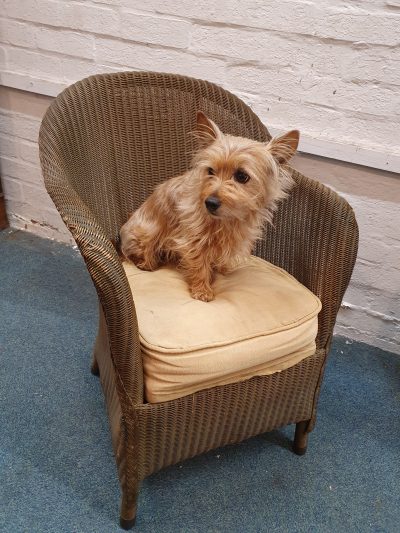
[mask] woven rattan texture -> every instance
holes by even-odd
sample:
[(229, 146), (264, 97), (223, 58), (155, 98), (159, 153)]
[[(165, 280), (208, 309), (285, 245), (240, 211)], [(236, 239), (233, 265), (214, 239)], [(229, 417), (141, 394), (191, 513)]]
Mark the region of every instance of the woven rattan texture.
[[(250, 437), (299, 420), (309, 420), (312, 415), (314, 395), (325, 353), (321, 350), (301, 363), (282, 372), (263, 377), (256, 377), (246, 381), (203, 391), (165, 404), (146, 404), (138, 409), (140, 449), (142, 453), (139, 475), (143, 477), (161, 468), (217, 447), (238, 442)], [(161, 433), (168, 446), (159, 446), (159, 437)]]
[(274, 221), (255, 248), (256, 254), (287, 270), (321, 299), (323, 308), (320, 314), (316, 355), (281, 373), (209, 390), (169, 402), (152, 405), (144, 403), (142, 359), (134, 303), (126, 277), (112, 241), (131, 212), (137, 208), (158, 183), (187, 169), (196, 141), (190, 133), (194, 128), (197, 110), (202, 110), (226, 132), (265, 141), (270, 138), (268, 131), (246, 105), (228, 92), (208, 82), (169, 74), (127, 72), (92, 76), (66, 89), (51, 105), (43, 121), (39, 139), (41, 163), (46, 187), (64, 221), (77, 243), (96, 288), (101, 306), (99, 333), (94, 353), (99, 369), (106, 400), (122, 491), (122, 517), (130, 520), (135, 514), (138, 483), (145, 476), (163, 467), (218, 446), (237, 441), (291, 422), (309, 421), (309, 429), (313, 428), (321, 379), (337, 313), (353, 268), (357, 251), (358, 233), (353, 212), (346, 202), (330, 189), (293, 171), (295, 186), (288, 199), (281, 204)]

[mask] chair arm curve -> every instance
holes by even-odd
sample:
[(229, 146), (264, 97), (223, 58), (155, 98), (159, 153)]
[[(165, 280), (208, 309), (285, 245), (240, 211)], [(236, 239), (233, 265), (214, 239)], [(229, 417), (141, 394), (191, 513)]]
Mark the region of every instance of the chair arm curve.
[(57, 167), (54, 163), (48, 164), (44, 157), (41, 157), (42, 169), (46, 188), (56, 207), (78, 246), (94, 284), (103, 310), (108, 332), (112, 362), (119, 383), (117, 385), (133, 404), (143, 404), (143, 370), (137, 320), (135, 307), (128, 281), (115, 247), (93, 215), (91, 211), (69, 183), (68, 177), (63, 169)]
[(353, 210), (347, 202), (334, 191), (321, 183), (292, 170), (295, 185), (289, 196), (275, 215), (273, 227), (267, 227), (263, 240), (258, 243), (255, 250), (256, 254), (286, 270), (320, 298), (322, 305), (322, 309), (319, 315), (319, 326), (316, 342), (318, 348), (328, 349), (331, 339), (338, 311), (351, 276), (357, 255), (358, 243), (358, 227)]

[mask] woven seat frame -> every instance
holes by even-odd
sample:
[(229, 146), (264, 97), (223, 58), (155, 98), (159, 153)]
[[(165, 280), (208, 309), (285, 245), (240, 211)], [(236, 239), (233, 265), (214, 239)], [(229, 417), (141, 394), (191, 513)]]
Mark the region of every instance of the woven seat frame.
[(99, 300), (99, 329), (94, 351), (93, 368), (99, 371), (106, 402), (122, 493), (121, 524), (125, 527), (133, 526), (140, 480), (159, 469), (220, 446), (233, 443), (291, 423), (302, 424), (302, 440), (314, 427), (320, 386), (337, 314), (355, 262), (358, 242), (358, 232), (354, 214), (347, 202), (329, 188), (290, 169), (296, 184), (287, 200), (282, 202), (271, 226), (255, 247), (254, 254), (285, 269), (318, 296), (322, 302), (315, 353), (298, 364), (280, 373), (206, 390), (172, 401), (155, 404), (146, 403), (143, 390), (143, 368), (134, 298), (114, 245), (121, 226), (159, 182), (187, 170), (196, 139), (188, 133), (194, 129), (197, 109), (204, 111), (224, 132), (263, 141), (269, 140), (270, 134), (251, 109), (229, 92), (209, 82), (171, 74), (125, 72), (92, 76), (69, 87), (54, 100), (43, 119), (39, 139), (41, 164), (46, 188), (77, 244), (96, 288)]

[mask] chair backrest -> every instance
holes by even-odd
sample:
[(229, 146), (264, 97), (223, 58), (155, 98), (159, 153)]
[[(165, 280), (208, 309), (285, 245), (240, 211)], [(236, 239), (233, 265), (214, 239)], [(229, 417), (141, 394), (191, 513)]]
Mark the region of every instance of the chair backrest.
[[(203, 110), (226, 133), (255, 139), (263, 142), (270, 139), (269, 132), (247, 105), (224, 89), (205, 81), (169, 74), (125, 72), (92, 76), (69, 87), (55, 99), (43, 119), (39, 139), (41, 160), (46, 186), (68, 226), (74, 228), (75, 237), (82, 237), (86, 230), (93, 235), (93, 220), (102, 227), (109, 239), (116, 239), (121, 226), (132, 212), (141, 204), (158, 183), (187, 170), (195, 145), (194, 130), (197, 110)], [(319, 316), (318, 348), (326, 347), (330, 340), (337, 313), (352, 272), (357, 253), (358, 231), (353, 211), (346, 201), (329, 188), (293, 170), (294, 186), (289, 195), (279, 206), (272, 225), (266, 227), (263, 238), (256, 243), (254, 253), (288, 271), (322, 300), (323, 308)], [(92, 253), (86, 242), (83, 255)]]
[(194, 130), (197, 110), (202, 110), (221, 127), (223, 132), (265, 141), (270, 138), (268, 131), (249, 107), (232, 94), (209, 82), (171, 74), (125, 72), (113, 74), (95, 75), (72, 85), (57, 97), (48, 110), (42, 124), (41, 138), (46, 138), (47, 151), (52, 147), (49, 156), (61, 166), (69, 183), (91, 211), (110, 238), (115, 238), (121, 226), (132, 212), (141, 204), (158, 183), (187, 170), (195, 145), (195, 138), (188, 133)]

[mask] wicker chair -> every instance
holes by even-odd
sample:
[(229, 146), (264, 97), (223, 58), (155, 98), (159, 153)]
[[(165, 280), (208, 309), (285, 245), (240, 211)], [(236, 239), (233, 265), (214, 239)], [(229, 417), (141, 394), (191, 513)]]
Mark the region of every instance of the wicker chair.
[(209, 450), (290, 424), (295, 423), (294, 451), (299, 454), (305, 453), (309, 432), (314, 428), (318, 397), (337, 312), (351, 275), (357, 252), (358, 232), (353, 212), (345, 200), (323, 185), (292, 170), (295, 186), (276, 214), (273, 227), (268, 227), (264, 237), (256, 246), (254, 254), (285, 269), (318, 296), (322, 302), (315, 354), (284, 371), (206, 390), (168, 402), (151, 404), (144, 401), (142, 359), (134, 301), (126, 276), (113, 243), (128, 215), (140, 205), (157, 183), (186, 170), (195, 139), (186, 133), (193, 130), (197, 110), (201, 109), (227, 133), (267, 141), (271, 136), (258, 118), (241, 100), (219, 87), (208, 82), (171, 74), (123, 72), (89, 77), (68, 88), (54, 100), (43, 120), (39, 138), (41, 162), (46, 188), (78, 246), (97, 290), (100, 306), (99, 328), (92, 365), (92, 373), (99, 373), (106, 401), (122, 494), (121, 526), (127, 530), (134, 525), (139, 484), (147, 476), (165, 467)]

